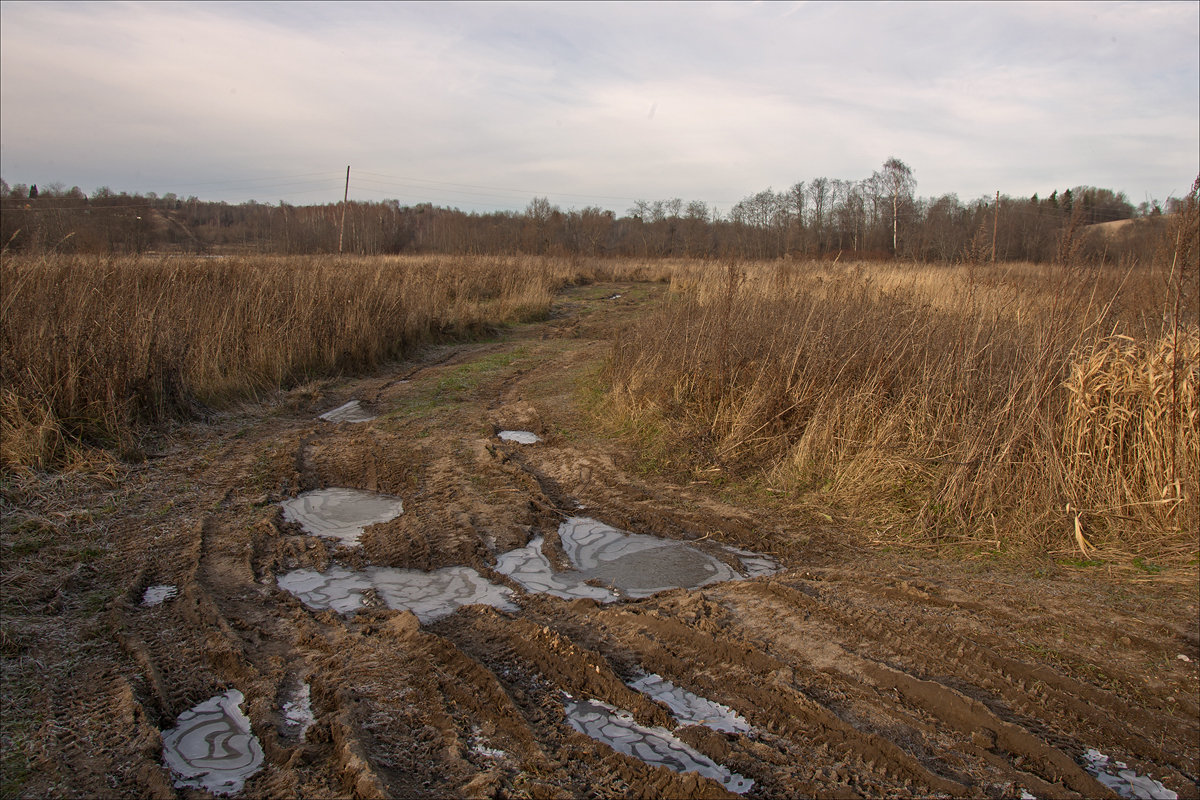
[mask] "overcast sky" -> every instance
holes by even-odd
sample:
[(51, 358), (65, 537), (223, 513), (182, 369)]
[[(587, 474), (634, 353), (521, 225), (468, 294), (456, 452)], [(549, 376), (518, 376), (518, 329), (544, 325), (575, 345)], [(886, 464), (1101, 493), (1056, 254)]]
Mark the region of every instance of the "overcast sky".
[(920, 197), (955, 192), (965, 201), (997, 191), (1019, 197), (1087, 183), (1126, 192), (1132, 202), (1185, 194), (1200, 169), (1200, 2), (1173, 3), (597, 3), (271, 3), (2, 3), (0, 9), (0, 173), (7, 182), (191, 195), (213, 200), (308, 203), (340, 200), (346, 165), (351, 165), (351, 198), (432, 203), (469, 210), (522, 209), (535, 194), (566, 208), (596, 205), (624, 212), (637, 198), (703, 200), (723, 208), (769, 186), (779, 190), (812, 177), (863, 179), (893, 154), (913, 168)]

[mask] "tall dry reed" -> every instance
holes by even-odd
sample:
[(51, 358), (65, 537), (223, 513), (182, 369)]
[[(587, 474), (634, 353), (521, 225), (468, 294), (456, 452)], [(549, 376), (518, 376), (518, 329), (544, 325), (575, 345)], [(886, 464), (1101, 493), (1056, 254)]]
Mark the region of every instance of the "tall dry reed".
[(557, 286), (615, 270), (637, 271), (635, 265), (565, 263), (533, 258), (427, 257), (380, 258), (284, 257), (233, 257), (222, 259), (153, 259), (78, 257), (4, 258), (0, 273), (0, 459), (7, 467), (57, 465), (79, 453), (77, 444), (130, 449), (144, 425), (323, 375), (369, 369), (433, 338), (472, 335), (491, 327), (545, 314)]
[[(1171, 288), (1165, 272), (1148, 269), (1137, 274), (1017, 264), (993, 268), (793, 264), (777, 263), (729, 265), (675, 278), (672, 296), (643, 323), (616, 341), (608, 369), (615, 409), (666, 430), (695, 463), (770, 481), (776, 489), (868, 523), (874, 537), (927, 541), (964, 540), (1045, 550), (1072, 544), (1075, 518), (1084, 519), (1085, 543), (1109, 547), (1196, 546), (1198, 459), (1196, 373), (1200, 360), (1194, 305), (1175, 348), (1162, 314)], [(1177, 367), (1174, 395), (1168, 378), (1172, 362)]]

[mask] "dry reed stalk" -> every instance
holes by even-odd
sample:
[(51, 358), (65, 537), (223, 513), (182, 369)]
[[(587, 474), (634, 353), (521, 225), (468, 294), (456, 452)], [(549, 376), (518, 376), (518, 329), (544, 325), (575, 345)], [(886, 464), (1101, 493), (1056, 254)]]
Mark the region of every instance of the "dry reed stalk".
[(0, 266), (0, 408), (3, 437), (0, 460), (5, 469), (62, 465), (81, 447), (99, 446), (135, 454), (143, 426), (332, 373), (369, 370), (432, 339), (475, 335), (495, 326), (531, 319), (548, 311), (555, 288), (568, 283), (630, 275), (661, 280), (670, 276), (671, 266), (630, 262), (568, 262), (528, 257), (296, 257), (167, 258), (154, 260), (59, 256), (25, 258), (5, 256)]
[[(644, 324), (615, 343), (608, 369), (613, 407), (628, 417), (659, 420), (650, 427), (671, 431), (694, 464), (720, 466), (736, 475), (758, 475), (808, 501), (908, 533), (925, 541), (962, 541), (964, 537), (1043, 551), (1054, 547), (1059, 512), (1069, 500), (1082, 509), (1090, 534), (1109, 546), (1136, 547), (1151, 542), (1150, 535), (1179, 536), (1178, 522), (1196, 518), (1197, 498), (1190, 495), (1174, 505), (1169, 519), (1147, 499), (1145, 488), (1164, 475), (1162, 437), (1153, 423), (1142, 424), (1144, 443), (1118, 450), (1094, 436), (1080, 445), (1108, 464), (1098, 471), (1064, 457), (1062, 444), (1072, 421), (1070, 382), (1083, 353), (1103, 353), (1115, 330), (1145, 342), (1146, 378), (1127, 387), (1150, 419), (1162, 421), (1180, 404), (1162, 395), (1171, 363), (1183, 350), (1165, 349), (1151, 321), (1164, 295), (1158, 270), (1125, 271), (1010, 265), (982, 268), (783, 264), (744, 264), (736, 293), (730, 290), (729, 265), (675, 274), (670, 297)], [(1186, 411), (1175, 430), (1194, 424)]]

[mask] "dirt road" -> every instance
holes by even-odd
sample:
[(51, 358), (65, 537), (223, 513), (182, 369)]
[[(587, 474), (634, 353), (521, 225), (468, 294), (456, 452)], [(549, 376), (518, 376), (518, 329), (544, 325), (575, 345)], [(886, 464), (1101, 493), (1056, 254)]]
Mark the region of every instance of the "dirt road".
[[(839, 535), (836, 525), (771, 502), (722, 496), (718, 480), (674, 484), (658, 473), (642, 473), (635, 442), (605, 435), (584, 409), (613, 332), (664, 288), (626, 283), (565, 291), (547, 322), (512, 329), (490, 342), (441, 346), (376, 375), (316, 384), (170, 432), (144, 464), (58, 477), (14, 479), (4, 486), (4, 793), (13, 796), (208, 796), (164, 766), (163, 738), (210, 714), (216, 751), (173, 756), (193, 765), (241, 760), (246, 769), (216, 788), (250, 797), (719, 797), (1103, 797), (1136, 784), (1145, 795), (1197, 797), (1200, 753), (1198, 590), (1185, 582), (1116, 580), (1100, 571), (867, 550)], [(572, 544), (562, 526), (584, 518), (670, 542), (643, 541), (670, 580), (667, 554), (687, 554), (694, 568), (731, 569), (739, 578), (609, 602), (599, 568), (563, 597), (532, 591), (497, 559), (543, 537), (530, 558), (570, 569)], [(286, 517), (280, 503), (326, 488), (356, 489), (402, 501), (403, 512), (364, 530), (357, 545), (310, 534)], [(455, 567), (502, 598), (427, 619), (394, 608), (395, 578)], [(345, 614), (280, 585), (281, 575), (323, 581), (337, 568), (356, 589), (338, 595), (356, 609)], [(317, 417), (353, 399), (371, 421), (330, 423)], [(534, 445), (499, 439), (504, 429), (535, 433)], [(226, 711), (190, 711), (228, 691)], [(754, 554), (769, 556), (780, 569), (748, 569)], [(238, 700), (250, 729), (238, 732)]]

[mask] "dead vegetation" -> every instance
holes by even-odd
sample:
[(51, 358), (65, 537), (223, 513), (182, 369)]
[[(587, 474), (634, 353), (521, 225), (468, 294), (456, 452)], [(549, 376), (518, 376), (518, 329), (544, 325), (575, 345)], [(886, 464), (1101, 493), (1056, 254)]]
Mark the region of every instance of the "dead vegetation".
[(0, 268), (0, 435), (0, 463), (7, 467), (59, 467), (86, 458), (96, 446), (137, 457), (139, 435), (145, 426), (329, 374), (362, 372), (404, 355), (422, 343), (472, 335), (546, 314), (555, 290), (565, 284), (621, 273), (649, 278), (660, 269), (623, 262), (569, 262), (531, 257), (233, 257), (221, 259), (59, 256), (5, 257)]
[(1200, 330), (1197, 326), (1195, 226), (1196, 192), (1161, 265), (1136, 271), (1008, 264), (991, 268), (759, 263), (732, 263), (674, 279), (668, 300), (614, 343), (608, 374), (613, 408), (648, 435), (663, 464), (689, 463), (696, 479), (737, 477), (857, 523), (872, 540), (920, 544), (963, 541), (988, 550), (1056, 551), (1070, 548), (1087, 558), (1095, 549), (1194, 558), (1200, 472)]

